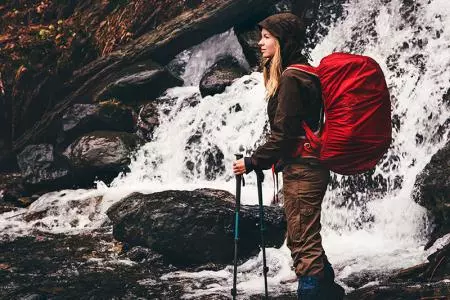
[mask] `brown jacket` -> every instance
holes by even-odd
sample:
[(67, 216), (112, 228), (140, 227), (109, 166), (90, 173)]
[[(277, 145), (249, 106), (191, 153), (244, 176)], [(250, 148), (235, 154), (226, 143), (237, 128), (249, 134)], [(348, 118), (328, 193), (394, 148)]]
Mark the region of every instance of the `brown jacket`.
[(271, 131), (265, 143), (258, 148), (251, 157), (251, 164), (253, 169), (267, 169), (279, 160), (288, 161), (292, 156), (305, 134), (301, 124), (303, 119), (313, 131), (318, 130), (322, 105), (320, 83), (318, 79), (306, 73), (296, 70), (286, 70), (282, 75), (279, 88), (275, 96), (268, 100), (267, 110), (269, 121)]
[(304, 26), (297, 17), (289, 13), (282, 13), (270, 17), (260, 22), (259, 26), (268, 30), (279, 40), (282, 54), (282, 66), (284, 71), (282, 75), (277, 93), (268, 101), (267, 110), (271, 131), (267, 141), (256, 150), (251, 157), (245, 157), (246, 170), (247, 174), (254, 169), (268, 169), (273, 164), (280, 160), (289, 160), (305, 133), (301, 124), (304, 120), (313, 131), (318, 130), (322, 106), (320, 81), (316, 77), (298, 70), (285, 70), (290, 65), (296, 63), (307, 64), (307, 59), (302, 53), (304, 33)]

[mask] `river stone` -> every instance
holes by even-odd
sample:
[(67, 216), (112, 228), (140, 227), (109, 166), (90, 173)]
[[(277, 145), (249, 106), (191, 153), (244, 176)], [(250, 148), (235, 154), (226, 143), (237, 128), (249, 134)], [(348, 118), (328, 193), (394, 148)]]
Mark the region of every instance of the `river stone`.
[(130, 162), (130, 156), (133, 150), (137, 147), (139, 140), (136, 135), (124, 132), (99, 131), (95, 131), (82, 136), (69, 145), (63, 153), (67, 158), (77, 174), (77, 183), (84, 185), (90, 183), (95, 178), (103, 180), (107, 182), (117, 176), (120, 171), (125, 171)]
[(49, 144), (39, 144), (37, 145), (28, 145), (23, 151), (17, 155), (17, 160), (23, 179), (24, 185), (28, 191), (47, 190), (55, 190), (70, 186), (71, 174), (69, 165), (63, 157), (55, 152), (53, 146)]
[(215, 145), (213, 146), (208, 148), (203, 154), (205, 158), (205, 164), (204, 169), (205, 175), (208, 180), (213, 180), (224, 173), (225, 171), (224, 159), (224, 155), (220, 148)]
[(438, 238), (450, 232), (450, 162), (450, 140), (446, 145), (435, 154), (433, 156), (422, 172), (416, 179), (413, 197), (416, 202), (425, 207), (434, 218), (434, 221), (436, 226), (430, 241), (427, 246), (430, 246)]
[[(229, 264), (233, 263), (234, 243), (234, 204), (228, 200), (232, 195), (224, 191), (226, 200), (222, 200), (219, 194), (215, 195), (211, 190), (180, 191), (172, 190), (145, 195), (138, 193), (134, 193), (121, 200), (108, 209), (107, 214), (113, 223), (113, 234), (116, 239), (134, 246), (143, 246), (148, 247), (160, 253), (171, 263), (181, 266), (194, 266), (209, 263), (222, 263)], [(239, 260), (245, 260), (260, 252), (259, 207), (255, 206), (242, 205), (239, 220)], [(286, 221), (282, 208), (276, 207), (265, 207), (265, 233), (266, 247), (280, 247), (284, 240)]]
[(104, 102), (92, 104), (75, 104), (68, 108), (64, 114), (61, 121), (61, 130), (58, 137), (59, 143), (63, 142), (66, 146), (72, 142), (76, 138), (86, 133), (98, 130), (109, 130), (116, 131), (133, 132), (134, 126), (133, 112), (131, 108), (119, 103), (115, 101), (104, 101)]
[(142, 139), (146, 141), (152, 141), (153, 137), (154, 130), (159, 126), (159, 113), (158, 108), (155, 103), (150, 102), (142, 106), (140, 110), (138, 115), (137, 126), (137, 130), (136, 134)]
[(200, 92), (203, 98), (204, 96), (217, 94), (223, 92), (227, 86), (231, 85), (234, 80), (243, 76), (248, 73), (239, 63), (235, 57), (229, 56), (225, 56), (217, 61), (214, 65), (205, 72), (200, 82)]

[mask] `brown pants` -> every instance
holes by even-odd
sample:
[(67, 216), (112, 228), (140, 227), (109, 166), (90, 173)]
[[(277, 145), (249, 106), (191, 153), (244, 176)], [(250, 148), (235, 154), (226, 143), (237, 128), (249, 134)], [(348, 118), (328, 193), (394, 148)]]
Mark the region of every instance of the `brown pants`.
[(320, 233), (321, 227), (320, 219), (321, 213), (321, 206), (328, 184), (330, 175), (329, 170), (318, 164), (314, 165), (306, 163), (300, 163), (296, 164), (290, 164), (285, 167), (283, 171), (283, 183), (284, 205), (287, 221), (287, 245), (291, 252), (297, 276), (314, 276), (323, 277), (324, 269), (324, 265), (327, 259), (322, 246), (322, 241)]

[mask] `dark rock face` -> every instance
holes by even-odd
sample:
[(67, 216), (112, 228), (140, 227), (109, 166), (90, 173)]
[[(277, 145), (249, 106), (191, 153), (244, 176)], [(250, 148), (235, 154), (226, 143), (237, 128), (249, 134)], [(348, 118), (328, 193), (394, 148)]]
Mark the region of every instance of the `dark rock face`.
[(96, 131), (82, 136), (70, 145), (67, 148), (63, 153), (67, 158), (71, 165), (79, 176), (76, 183), (89, 183), (96, 177), (108, 182), (116, 176), (120, 171), (124, 171), (130, 162), (130, 157), (131, 153), (136, 147), (138, 143), (138, 138), (133, 134), (121, 132)]
[(147, 60), (145, 63), (134, 65), (126, 69), (113, 78), (110, 78), (101, 91), (95, 96), (95, 101), (113, 98), (119, 99), (122, 103), (130, 103), (153, 99), (157, 97), (168, 88), (182, 85), (184, 80), (174, 75), (166, 69), (155, 63)]
[(244, 29), (234, 28), (239, 42), (242, 47), (245, 56), (249, 64), (252, 68), (256, 70), (259, 66), (262, 58), (259, 46), (258, 45), (258, 41), (260, 40), (261, 36), (259, 29), (257, 27), (253, 27), (248, 29)]
[(137, 135), (142, 139), (146, 141), (151, 141), (153, 138), (153, 133), (155, 129), (159, 124), (159, 114), (157, 106), (153, 103), (149, 103), (142, 106), (140, 110), (138, 115), (137, 126)]
[(6, 140), (0, 140), (0, 171), (5, 171), (5, 172), (17, 170), (18, 168), (16, 158), (16, 156), (12, 150), (10, 145), (7, 145), (7, 144)]
[(415, 187), (415, 192), (413, 195), (414, 200), (421, 205), (427, 208), (434, 218), (436, 227), (429, 245), (430, 247), (434, 240), (450, 232), (450, 176), (450, 142), (447, 142), (447, 144), (433, 156), (431, 160), (420, 175), (416, 178)]
[[(18, 134), (14, 135), (13, 147), (14, 151), (19, 151), (27, 145), (53, 141), (54, 136), (49, 132), (55, 121), (59, 120), (66, 109), (75, 103), (89, 103), (96, 99), (110, 95), (114, 92), (118, 97), (128, 97), (122, 88), (120, 80), (126, 78), (126, 82), (135, 87), (142, 83), (141, 78), (149, 79), (148, 74), (131, 80), (131, 74), (143, 72), (149, 68), (139, 71), (140, 65), (147, 64), (149, 58), (162, 65), (167, 64), (175, 55), (188, 48), (201, 42), (211, 36), (224, 31), (233, 26), (244, 22), (253, 15), (266, 10), (276, 1), (273, 0), (222, 0), (218, 1), (203, 1), (198, 7), (169, 20), (151, 31), (141, 35), (119, 49), (104, 56), (73, 72), (69, 82), (65, 85), (59, 84), (65, 88), (51, 95), (57, 95), (52, 104), (53, 109), (44, 112), (33, 119), (33, 126), (25, 128)], [(47, 83), (55, 87), (55, 83)], [(145, 93), (146, 97), (151, 96)]]
[(105, 102), (92, 104), (75, 104), (68, 109), (63, 116), (61, 122), (61, 131), (57, 140), (67, 146), (69, 144), (76, 138), (83, 134), (97, 130), (109, 130), (116, 131), (133, 132), (134, 126), (133, 113), (132, 109), (113, 101), (109, 101)]
[[(160, 253), (169, 261), (177, 265), (197, 265), (211, 262), (218, 263), (229, 263), (233, 262), (234, 226), (234, 206), (229, 200), (232, 194), (225, 197), (229, 201), (224, 201), (209, 190), (196, 190), (192, 191), (167, 191), (146, 195), (134, 193), (112, 206), (106, 213), (114, 225), (113, 233), (115, 238), (131, 245), (139, 245), (148, 247)], [(239, 233), (239, 258), (243, 260), (259, 252), (259, 217), (258, 206), (241, 206)], [(276, 207), (265, 207), (265, 230), (266, 247), (280, 247), (283, 242), (286, 223), (283, 210)]]
[(13, 210), (17, 207), (22, 207), (26, 205), (21, 200), (24, 193), (24, 188), (22, 184), (22, 175), (19, 173), (8, 173), (4, 174), (0, 173), (0, 214), (7, 211)]
[(32, 191), (42, 189), (53, 189), (70, 186), (71, 175), (67, 161), (55, 152), (52, 145), (46, 144), (40, 144), (38, 145), (28, 145), (17, 157), (18, 162), (23, 178), (24, 184), (28, 190)]
[(222, 93), (225, 89), (228, 86), (237, 78), (241, 77), (248, 73), (239, 63), (235, 58), (230, 56), (227, 56), (221, 59), (220, 59), (209, 69), (205, 73), (202, 78), (200, 82), (200, 90), (202, 97), (209, 95), (213, 95), (218, 93)]

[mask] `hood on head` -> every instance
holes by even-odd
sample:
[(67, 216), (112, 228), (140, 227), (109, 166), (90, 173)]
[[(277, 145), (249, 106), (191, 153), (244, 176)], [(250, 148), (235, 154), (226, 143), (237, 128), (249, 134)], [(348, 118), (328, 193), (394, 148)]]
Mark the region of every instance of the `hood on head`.
[(267, 30), (279, 40), (281, 51), (283, 66), (283, 68), (294, 63), (307, 63), (307, 58), (302, 53), (306, 37), (306, 29), (303, 21), (297, 16), (291, 13), (280, 13), (268, 17), (262, 21), (258, 23), (259, 29), (263, 28)]

